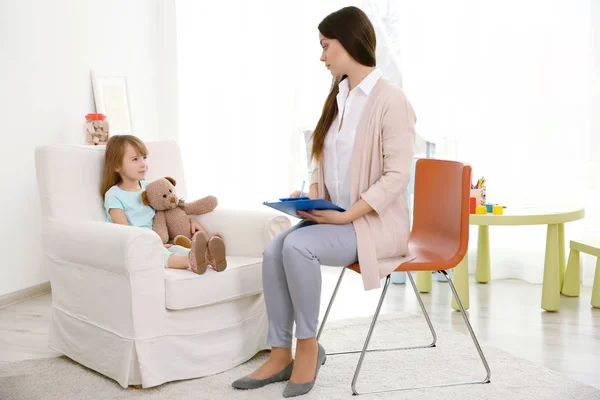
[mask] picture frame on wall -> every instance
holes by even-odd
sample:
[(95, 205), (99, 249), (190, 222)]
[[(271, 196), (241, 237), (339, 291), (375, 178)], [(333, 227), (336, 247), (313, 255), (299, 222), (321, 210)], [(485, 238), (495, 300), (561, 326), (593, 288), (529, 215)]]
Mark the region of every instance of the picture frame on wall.
[(129, 103), (129, 99), (127, 77), (126, 73), (108, 73), (91, 70), (91, 74), (94, 98), (96, 107), (96, 112), (107, 116), (111, 136), (118, 135), (132, 134), (132, 126)]

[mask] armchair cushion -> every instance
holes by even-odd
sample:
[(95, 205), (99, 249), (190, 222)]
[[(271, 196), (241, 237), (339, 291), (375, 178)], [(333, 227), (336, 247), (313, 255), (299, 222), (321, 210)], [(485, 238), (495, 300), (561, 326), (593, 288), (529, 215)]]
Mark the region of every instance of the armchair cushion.
[(263, 258), (255, 257), (239, 257), (233, 256), (228, 258), (228, 265), (226, 270), (222, 272), (217, 272), (210, 268), (202, 275), (198, 275), (188, 270), (166, 269), (165, 274), (166, 309), (175, 310), (205, 306), (236, 299), (262, 292), (261, 267)]

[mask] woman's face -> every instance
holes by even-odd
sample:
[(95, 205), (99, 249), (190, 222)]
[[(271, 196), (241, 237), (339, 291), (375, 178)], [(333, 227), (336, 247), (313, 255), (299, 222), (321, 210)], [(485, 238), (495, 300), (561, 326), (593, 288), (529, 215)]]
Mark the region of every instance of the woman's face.
[(319, 34), (319, 38), (322, 51), (320, 61), (324, 62), (326, 66), (334, 77), (340, 77), (347, 74), (348, 66), (350, 65), (352, 58), (342, 45), (337, 39), (331, 39), (327, 38), (321, 34)]

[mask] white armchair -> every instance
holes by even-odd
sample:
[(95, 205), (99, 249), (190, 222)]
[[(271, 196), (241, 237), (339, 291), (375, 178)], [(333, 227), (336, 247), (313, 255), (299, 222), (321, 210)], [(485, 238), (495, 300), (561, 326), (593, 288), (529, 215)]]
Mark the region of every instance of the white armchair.
[[(228, 268), (219, 274), (211, 269), (201, 276), (186, 270), (164, 270), (162, 242), (152, 230), (106, 223), (99, 189), (103, 164), (104, 146), (53, 146), (37, 147), (35, 157), (43, 221), (42, 228), (44, 260), (49, 266), (53, 298), (49, 346), (83, 365), (117, 381), (121, 386), (136, 385), (151, 387), (170, 381), (200, 377), (221, 372), (243, 363), (266, 346), (267, 321), (261, 281), (262, 251), (272, 237), (290, 226), (289, 218), (268, 211), (216, 210), (198, 218), (208, 231), (221, 233), (228, 248)], [(177, 180), (178, 194), (185, 197), (185, 185), (179, 148), (175, 142), (147, 143), (151, 159), (149, 180), (170, 175)]]

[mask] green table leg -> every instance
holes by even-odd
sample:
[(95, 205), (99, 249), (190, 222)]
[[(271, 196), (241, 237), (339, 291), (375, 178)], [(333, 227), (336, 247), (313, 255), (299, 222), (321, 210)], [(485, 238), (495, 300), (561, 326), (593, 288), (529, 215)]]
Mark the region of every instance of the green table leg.
[(418, 271), (417, 274), (417, 279), (416, 283), (418, 291), (421, 293), (427, 293), (431, 291), (432, 287), (432, 272), (430, 271)]
[(580, 294), (580, 252), (572, 249), (569, 254), (569, 258), (564, 278), (564, 282), (562, 288), (561, 293), (566, 296), (573, 297), (578, 297)]
[(592, 307), (596, 308), (600, 308), (600, 258), (599, 256), (597, 260), (594, 281), (592, 291), (591, 303)]
[(558, 226), (558, 241), (559, 261), (560, 283), (561, 289), (564, 282), (565, 268), (565, 248), (564, 227), (564, 223), (560, 223)]
[(489, 226), (485, 225), (480, 225), (478, 229), (478, 246), (477, 250), (476, 273), (476, 281), (481, 283), (485, 283), (489, 282), (491, 278), (490, 265), (490, 256), (489, 233)]
[[(462, 260), (455, 269), (453, 282), (455, 286), (456, 290), (465, 310), (468, 310), (470, 306), (469, 285), (468, 276), (468, 251)], [(459, 308), (453, 295), (452, 298), (452, 308), (458, 312)]]
[(560, 274), (559, 251), (559, 229), (558, 224), (549, 224), (547, 230), (547, 234), (544, 271), (542, 293), (542, 298), (541, 305), (544, 310), (549, 311), (558, 311), (560, 304)]

